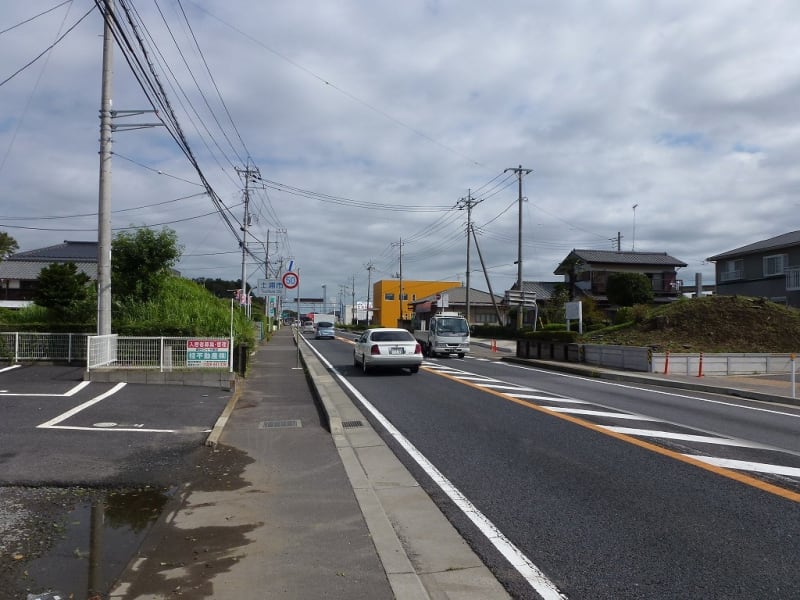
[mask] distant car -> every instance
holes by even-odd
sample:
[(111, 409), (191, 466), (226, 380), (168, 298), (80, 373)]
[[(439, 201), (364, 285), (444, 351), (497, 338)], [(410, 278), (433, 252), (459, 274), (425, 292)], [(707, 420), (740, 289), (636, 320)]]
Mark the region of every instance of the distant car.
[(365, 374), (374, 368), (384, 367), (389, 368), (407, 368), (413, 373), (417, 373), (423, 360), (422, 348), (410, 332), (400, 328), (378, 328), (366, 330), (355, 342), (353, 360), (355, 367), (360, 366)]
[(303, 322), (302, 329), (302, 333), (314, 333), (314, 325), (313, 321), (308, 320), (310, 321), (307, 321)]
[(321, 321), (316, 324), (315, 328), (314, 337), (316, 339), (322, 339), (327, 338), (334, 339), (335, 335), (334, 324), (330, 322), (326, 321)]

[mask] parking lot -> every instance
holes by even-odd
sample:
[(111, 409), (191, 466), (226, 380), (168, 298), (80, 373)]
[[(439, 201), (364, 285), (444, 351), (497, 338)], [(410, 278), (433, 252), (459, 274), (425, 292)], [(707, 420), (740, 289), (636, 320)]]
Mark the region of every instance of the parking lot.
[(144, 479), (157, 483), (164, 479), (174, 482), (169, 470), (186, 458), (184, 454), (201, 446), (231, 396), (231, 391), (205, 387), (119, 383), (99, 383), (83, 381), (83, 369), (74, 367), (35, 365), (31, 366), (8, 366), (0, 368), (0, 404), (3, 414), (0, 425), (0, 482), (5, 485), (21, 484), (56, 485), (111, 485)]

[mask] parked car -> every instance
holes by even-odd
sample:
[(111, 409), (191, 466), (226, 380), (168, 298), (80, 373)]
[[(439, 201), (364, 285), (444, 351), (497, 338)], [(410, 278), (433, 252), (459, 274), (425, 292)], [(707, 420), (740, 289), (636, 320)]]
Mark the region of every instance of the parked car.
[(335, 335), (334, 324), (330, 322), (326, 321), (318, 321), (315, 327), (314, 338), (317, 339), (323, 339), (327, 338), (334, 339)]
[(417, 373), (423, 360), (422, 348), (410, 332), (400, 328), (377, 328), (367, 330), (355, 341), (353, 360), (355, 367), (360, 366), (365, 373), (377, 367), (398, 368), (407, 368), (413, 373)]
[(309, 321), (304, 321), (302, 327), (302, 333), (314, 333), (314, 325), (313, 321), (307, 320)]

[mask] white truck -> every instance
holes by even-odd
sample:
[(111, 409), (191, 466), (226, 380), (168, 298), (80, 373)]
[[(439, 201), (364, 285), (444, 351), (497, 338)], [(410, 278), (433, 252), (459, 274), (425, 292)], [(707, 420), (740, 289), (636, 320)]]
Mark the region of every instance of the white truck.
[(421, 322), (422, 329), (414, 329), (414, 336), (422, 347), (424, 355), (431, 357), (442, 355), (456, 354), (459, 358), (463, 358), (469, 351), (470, 339), (470, 331), (468, 322), (463, 316), (454, 312), (443, 312), (432, 315), (428, 322)]
[(329, 322), (335, 324), (337, 320), (336, 315), (332, 314), (314, 313), (313, 316), (313, 321), (314, 325), (320, 322)]

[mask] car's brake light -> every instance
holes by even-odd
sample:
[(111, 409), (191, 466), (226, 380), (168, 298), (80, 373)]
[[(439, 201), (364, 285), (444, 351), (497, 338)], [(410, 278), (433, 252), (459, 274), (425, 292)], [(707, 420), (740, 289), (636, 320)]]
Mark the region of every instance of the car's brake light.
[(371, 347), (370, 351), (371, 355), (379, 355), (380, 353), (380, 348), (377, 344), (373, 344)]
[(421, 345), (420, 343), (417, 343), (415, 347), (414, 355), (415, 354), (422, 354), (422, 350)]

